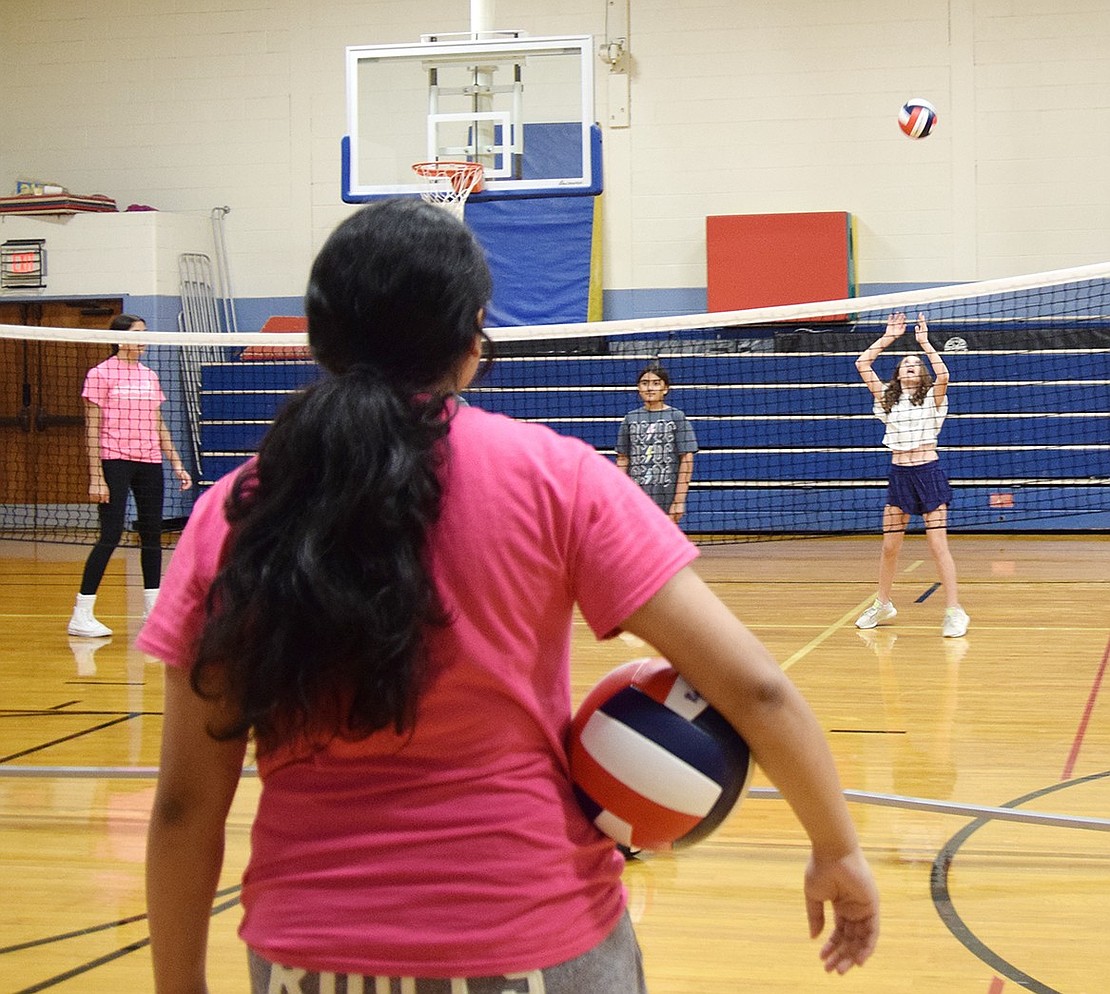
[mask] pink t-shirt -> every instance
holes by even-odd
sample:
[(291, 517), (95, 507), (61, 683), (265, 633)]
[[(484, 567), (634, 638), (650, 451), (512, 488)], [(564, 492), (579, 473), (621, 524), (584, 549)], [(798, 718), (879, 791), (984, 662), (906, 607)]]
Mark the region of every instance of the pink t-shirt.
[(101, 458), (160, 463), (162, 456), (157, 428), (159, 407), (165, 400), (157, 375), (148, 367), (138, 362), (127, 362), (113, 356), (88, 371), (81, 396), (100, 409), (100, 426), (99, 441)]
[[(441, 596), (455, 621), (432, 639), (433, 657), (449, 661), (425, 690), (412, 736), (381, 732), (359, 743), (336, 742), (320, 753), (298, 756), (293, 750), (259, 759), (263, 786), (244, 883), (242, 938), (265, 957), (297, 968), (371, 975), (450, 977), (491, 975), (555, 965), (591, 949), (611, 931), (623, 910), (622, 858), (582, 813), (572, 794), (564, 745), (570, 722), (569, 651), (574, 604), (599, 638), (609, 637), (697, 552), (664, 513), (611, 462), (580, 441), (464, 406), (451, 425), (442, 513), (430, 536), (431, 564)], [(222, 510), (231, 480), (226, 477), (198, 502), (169, 566), (156, 606), (138, 640), (140, 648), (174, 666), (188, 665), (227, 528)]]

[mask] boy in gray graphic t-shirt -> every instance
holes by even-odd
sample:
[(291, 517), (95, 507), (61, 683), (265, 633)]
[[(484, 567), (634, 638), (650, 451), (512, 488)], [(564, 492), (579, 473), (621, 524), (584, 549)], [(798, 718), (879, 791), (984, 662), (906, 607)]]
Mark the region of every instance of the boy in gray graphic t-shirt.
[(663, 367), (653, 363), (642, 371), (637, 382), (637, 388), (644, 406), (627, 414), (622, 421), (616, 446), (618, 467), (627, 473), (677, 523), (685, 513), (685, 504), (693, 467), (693, 455), (698, 449), (694, 432), (683, 412), (664, 403), (664, 399), (670, 388), (670, 379)]

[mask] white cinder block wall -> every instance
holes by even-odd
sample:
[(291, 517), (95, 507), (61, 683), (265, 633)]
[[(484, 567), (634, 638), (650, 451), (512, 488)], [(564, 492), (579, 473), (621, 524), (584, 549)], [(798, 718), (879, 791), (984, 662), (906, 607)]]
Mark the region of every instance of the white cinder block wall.
[[(709, 214), (844, 210), (857, 217), (857, 279), (863, 291), (997, 277), (1110, 259), (1110, 2), (1098, 0), (630, 0), (631, 126), (605, 129), (604, 282), (608, 317), (701, 309), (705, 286), (705, 217)], [(76, 193), (108, 193), (118, 201), (207, 216), (213, 206), (228, 205), (227, 232), (235, 294), (264, 314), (300, 297), (311, 257), (331, 227), (352, 209), (339, 200), (339, 143), (344, 131), (344, 46), (415, 41), (422, 32), (468, 30), (468, 0), (40, 0), (32, 5), (0, 0), (0, 193), (22, 177), (57, 181)], [(602, 40), (610, 0), (496, 0), (494, 24), (535, 34), (591, 34)], [(932, 137), (914, 143), (897, 131), (896, 109), (909, 96), (925, 96), (938, 106), (941, 123)], [(597, 120), (607, 122), (607, 66), (598, 60)]]

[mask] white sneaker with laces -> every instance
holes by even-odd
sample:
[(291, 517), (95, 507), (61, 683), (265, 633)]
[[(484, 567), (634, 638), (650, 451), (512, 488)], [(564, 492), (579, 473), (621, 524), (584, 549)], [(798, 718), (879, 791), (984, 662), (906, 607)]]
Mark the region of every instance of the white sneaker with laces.
[(855, 622), (855, 626), (860, 629), (873, 629), (880, 623), (894, 618), (898, 613), (891, 602), (883, 602), (876, 598), (872, 606), (863, 612)]
[(968, 629), (970, 620), (968, 615), (961, 607), (955, 606), (946, 610), (941, 632), (943, 637), (950, 638), (959, 638), (964, 636)]
[(93, 611), (96, 598), (95, 594), (89, 595), (77, 594), (74, 610), (67, 627), (67, 633), (72, 636), (87, 638), (101, 638), (111, 636), (112, 630), (97, 620), (93, 615)]

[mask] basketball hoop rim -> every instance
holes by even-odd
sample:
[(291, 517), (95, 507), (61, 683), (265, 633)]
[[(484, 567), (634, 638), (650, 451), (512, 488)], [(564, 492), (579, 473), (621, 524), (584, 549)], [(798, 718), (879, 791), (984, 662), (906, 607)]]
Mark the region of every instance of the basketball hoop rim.
[(428, 179), (447, 178), (456, 194), (463, 195), (483, 189), (484, 167), (481, 163), (467, 160), (439, 160), (412, 163), (412, 169), (420, 176)]

